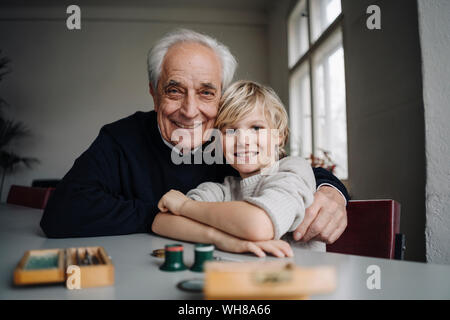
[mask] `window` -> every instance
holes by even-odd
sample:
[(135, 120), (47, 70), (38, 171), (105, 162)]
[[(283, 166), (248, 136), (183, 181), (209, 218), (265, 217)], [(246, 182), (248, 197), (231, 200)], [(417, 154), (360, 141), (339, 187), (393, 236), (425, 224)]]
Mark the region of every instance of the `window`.
[(340, 0), (300, 0), (292, 11), (288, 21), (290, 85), (290, 125), (291, 131), (290, 146), (291, 154), (309, 158), (311, 154), (317, 157), (323, 158), (326, 151), (336, 165), (334, 173), (341, 179), (348, 179), (346, 110), (344, 56), (341, 22), (342, 18)]

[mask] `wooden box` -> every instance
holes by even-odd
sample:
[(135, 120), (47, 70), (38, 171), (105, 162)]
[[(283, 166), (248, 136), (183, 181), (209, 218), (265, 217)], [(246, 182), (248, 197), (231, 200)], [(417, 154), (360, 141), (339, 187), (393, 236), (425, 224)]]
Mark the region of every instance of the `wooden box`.
[(300, 268), (292, 263), (279, 261), (260, 261), (256, 262), (207, 262), (205, 266), (205, 278), (204, 293), (206, 299), (262, 299), (306, 299), (311, 295), (332, 292), (336, 287), (336, 273), (334, 268), (325, 266), (310, 268)]
[[(79, 284), (81, 288), (114, 285), (114, 266), (110, 258), (106, 253), (103, 247), (84, 247), (82, 248), (54, 249), (38, 250), (31, 250), (26, 252), (18, 264), (14, 271), (14, 285), (20, 285), (43, 284), (56, 283), (63, 283), (70, 277), (79, 275)], [(68, 269), (70, 265), (79, 267), (79, 273), (75, 271)], [(65, 272), (70, 271), (70, 273)]]

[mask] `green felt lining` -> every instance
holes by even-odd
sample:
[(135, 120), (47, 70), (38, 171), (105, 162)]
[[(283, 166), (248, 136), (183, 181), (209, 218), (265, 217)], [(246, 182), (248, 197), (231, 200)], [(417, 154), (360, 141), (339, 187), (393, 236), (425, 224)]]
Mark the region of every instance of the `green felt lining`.
[(50, 254), (35, 256), (31, 255), (28, 259), (25, 265), (24, 270), (31, 270), (46, 269), (57, 268), (58, 266), (58, 255), (59, 254), (55, 253), (54, 254)]

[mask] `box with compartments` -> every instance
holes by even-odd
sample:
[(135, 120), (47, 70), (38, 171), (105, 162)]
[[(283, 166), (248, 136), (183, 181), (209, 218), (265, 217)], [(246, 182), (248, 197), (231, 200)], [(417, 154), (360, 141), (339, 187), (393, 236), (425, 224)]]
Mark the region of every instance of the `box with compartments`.
[(43, 284), (58, 283), (64, 283), (71, 275), (74, 268), (68, 269), (71, 266), (76, 266), (75, 270), (76, 276), (79, 276), (79, 283), (81, 288), (114, 285), (114, 266), (111, 259), (107, 254), (103, 247), (81, 247), (79, 248), (55, 249), (33, 250), (27, 251), (18, 264), (14, 271), (14, 285), (21, 285)]
[(291, 262), (283, 261), (261, 261), (239, 262), (222, 262), (212, 261), (205, 264), (205, 281), (204, 290), (205, 298), (209, 300), (228, 300), (241, 299), (250, 300), (281, 299), (285, 300), (290, 299), (309, 299), (309, 295), (329, 293), (335, 290), (336, 286), (336, 271), (334, 267), (330, 266), (321, 266), (304, 268), (298, 266)]

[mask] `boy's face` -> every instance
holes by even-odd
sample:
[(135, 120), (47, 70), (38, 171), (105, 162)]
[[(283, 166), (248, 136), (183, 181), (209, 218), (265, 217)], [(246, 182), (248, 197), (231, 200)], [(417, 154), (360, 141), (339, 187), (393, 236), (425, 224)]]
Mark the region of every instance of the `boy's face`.
[(244, 118), (229, 126), (225, 126), (222, 130), (223, 136), (223, 148), (227, 162), (240, 173), (241, 177), (245, 178), (255, 174), (259, 173), (261, 169), (273, 163), (279, 159), (275, 159), (279, 141), (279, 137), (278, 130), (272, 129), (270, 123), (265, 115), (262, 107), (259, 106)]

